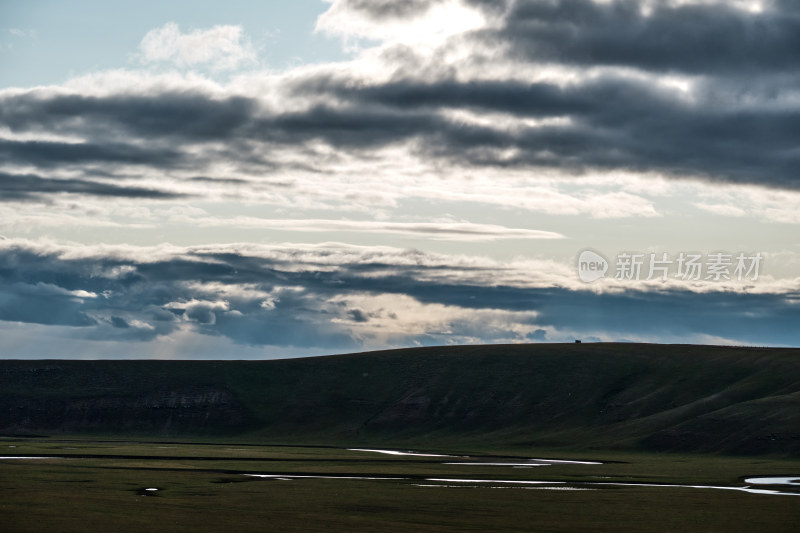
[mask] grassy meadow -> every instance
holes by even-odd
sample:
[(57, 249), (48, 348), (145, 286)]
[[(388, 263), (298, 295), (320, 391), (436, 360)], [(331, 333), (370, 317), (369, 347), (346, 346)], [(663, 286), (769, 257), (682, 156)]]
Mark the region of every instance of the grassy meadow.
[[(152, 441), (68, 439), (54, 438), (7, 438), (0, 440), (0, 455), (51, 456), (55, 459), (0, 460), (0, 530), (9, 532), (158, 531), (544, 531), (776, 531), (796, 531), (800, 518), (800, 496), (752, 494), (727, 490), (650, 486), (646, 484), (743, 486), (743, 476), (800, 475), (800, 460), (762, 457), (736, 457), (601, 451), (591, 455), (529, 450), (424, 450), (470, 458), (398, 456), (328, 447), (303, 447), (226, 442)], [(599, 461), (604, 464), (556, 464), (526, 468), (442, 464), (448, 462), (516, 462), (533, 457)], [(470, 483), (434, 482), (429, 479), (548, 481), (554, 484)], [(244, 474), (339, 476), (346, 478), (254, 478)], [(598, 483), (638, 483), (646, 486), (594, 485)], [(367, 477), (379, 479), (349, 479), (345, 477)]]

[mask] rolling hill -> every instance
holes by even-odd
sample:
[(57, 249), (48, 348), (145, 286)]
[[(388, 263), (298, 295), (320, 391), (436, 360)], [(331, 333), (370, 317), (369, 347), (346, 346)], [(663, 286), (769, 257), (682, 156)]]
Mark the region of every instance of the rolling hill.
[(5, 434), (85, 434), (244, 438), (256, 442), (435, 445), (528, 446), (571, 449), (641, 449), (716, 453), (800, 455), (800, 349), (764, 349), (703, 346), (589, 343), (431, 347), (312, 358), (260, 361), (139, 361), (0, 360), (0, 433)]

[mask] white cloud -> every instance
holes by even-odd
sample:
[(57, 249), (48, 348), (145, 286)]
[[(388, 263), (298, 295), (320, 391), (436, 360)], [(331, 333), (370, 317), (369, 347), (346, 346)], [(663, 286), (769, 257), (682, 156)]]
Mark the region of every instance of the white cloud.
[(738, 206), (727, 204), (714, 204), (700, 202), (693, 204), (698, 208), (713, 214), (724, 216), (742, 217), (746, 215), (746, 211)]
[(410, 338), (425, 336), (436, 338), (439, 343), (463, 344), (478, 343), (485, 338), (490, 338), (499, 343), (513, 343), (526, 342), (528, 334), (540, 328), (535, 322), (537, 311), (511, 311), (499, 309), (472, 309), (449, 305), (423, 303), (406, 295), (390, 294), (365, 294), (331, 298), (331, 313), (341, 313), (334, 321), (350, 330), (363, 344), (365, 348), (381, 347), (408, 343)]
[(197, 217), (178, 215), (171, 219), (201, 227), (213, 227), (226, 226), (246, 228), (259, 228), (289, 231), (382, 233), (412, 235), (437, 240), (477, 241), (507, 239), (559, 239), (565, 237), (557, 232), (520, 228), (513, 228), (492, 224), (479, 224), (467, 222), (399, 222), (318, 219), (270, 219), (254, 217), (238, 216), (226, 219), (215, 217)]
[(780, 190), (770, 189), (749, 185), (741, 185), (715, 186), (702, 184), (695, 187), (693, 194), (703, 200), (693, 204), (695, 207), (717, 215), (739, 217), (748, 217), (770, 223), (789, 224), (800, 224), (800, 192), (788, 190)]
[(23, 38), (36, 38), (36, 31), (32, 29), (10, 28), (6, 28), (1, 31), (10, 35), (14, 37)]
[(435, 47), (453, 36), (483, 27), (487, 23), (482, 13), (455, 0), (431, 3), (426, 9), (409, 9), (409, 13), (403, 16), (393, 16), (377, 17), (370, 15), (370, 11), (380, 9), (403, 11), (389, 2), (365, 8), (370, 5), (358, 2), (335, 0), (330, 8), (317, 19), (316, 31), (342, 36), (346, 43), (352, 44), (352, 39), (357, 38), (373, 39), (386, 43), (400, 42), (418, 47)]
[(227, 25), (216, 25), (208, 29), (191, 31), (183, 34), (175, 22), (170, 22), (161, 27), (149, 31), (143, 38), (139, 46), (140, 59), (146, 63), (170, 62), (180, 67), (207, 67), (213, 70), (233, 70), (245, 65), (257, 63), (257, 55), (253, 46), (245, 34), (241, 26)]

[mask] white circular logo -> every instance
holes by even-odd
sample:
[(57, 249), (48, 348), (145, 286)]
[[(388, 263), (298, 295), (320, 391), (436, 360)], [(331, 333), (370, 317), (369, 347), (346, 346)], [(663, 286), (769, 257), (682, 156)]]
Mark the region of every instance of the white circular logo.
[(577, 265), (579, 277), (583, 282), (590, 283), (604, 277), (609, 267), (608, 261), (603, 257), (595, 252), (590, 250), (584, 250), (579, 256)]

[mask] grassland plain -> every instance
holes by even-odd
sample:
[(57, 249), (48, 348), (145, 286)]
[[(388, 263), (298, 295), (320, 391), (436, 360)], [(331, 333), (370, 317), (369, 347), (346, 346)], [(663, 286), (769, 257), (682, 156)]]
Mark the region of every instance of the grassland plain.
[[(708, 488), (668, 487), (655, 485), (745, 486), (743, 477), (797, 473), (800, 461), (762, 457), (732, 457), (631, 452), (597, 452), (590, 458), (603, 464), (558, 464), (525, 468), (471, 465), (475, 462), (520, 462), (523, 456), (478, 452), (464, 459), (465, 450), (457, 450), (458, 457), (395, 456), (330, 447), (263, 446), (232, 442), (201, 443), (39, 438), (7, 438), (0, 441), (2, 455), (50, 457), (54, 459), (0, 459), (0, 530), (9, 532), (160, 531), (640, 531), (795, 531), (800, 517), (800, 496), (761, 495)], [(487, 482), (462, 484), (432, 480), (464, 480), (545, 481), (540, 485)], [(273, 475), (279, 478), (256, 478), (245, 474)], [(540, 450), (542, 455), (552, 458), (555, 451)]]
[[(800, 496), (751, 493), (677, 485), (742, 488), (749, 476), (800, 476), (800, 350), (609, 344), (429, 348), (279, 361), (0, 361), (0, 456), (39, 459), (0, 459), (0, 531), (566, 531), (796, 531), (800, 518)], [(389, 455), (346, 448), (416, 449), (455, 457)], [(597, 462), (602, 464), (525, 464), (535, 457)], [(521, 467), (478, 463), (522, 463)], [(795, 488), (763, 487), (792, 493)]]

